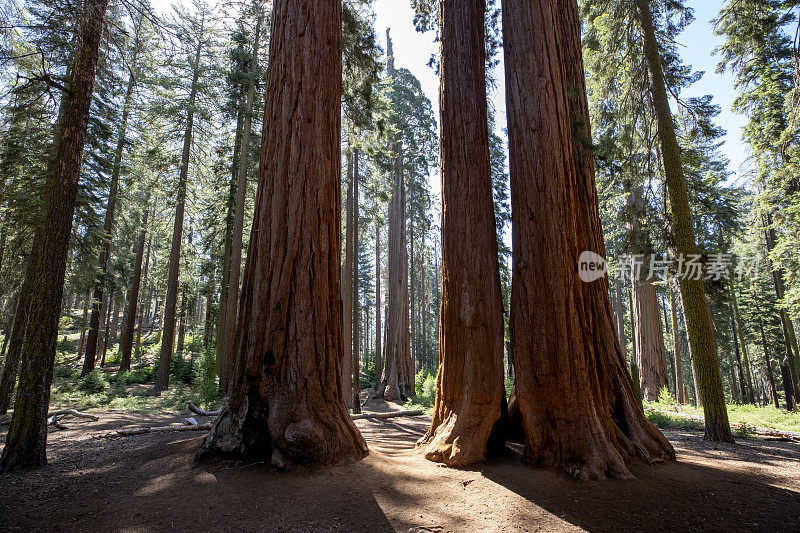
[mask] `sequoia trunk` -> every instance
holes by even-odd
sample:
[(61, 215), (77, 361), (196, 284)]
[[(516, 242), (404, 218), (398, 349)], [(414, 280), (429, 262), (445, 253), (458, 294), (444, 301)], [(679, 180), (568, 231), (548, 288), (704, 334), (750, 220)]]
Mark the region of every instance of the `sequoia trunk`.
[(650, 402), (657, 401), (662, 388), (668, 387), (669, 382), (666, 366), (665, 348), (656, 289), (651, 280), (633, 280), (633, 302), (634, 319), (636, 323), (636, 334), (635, 338), (637, 363), (640, 373), (640, 386), (644, 399)]
[(671, 445), (647, 419), (634, 390), (614, 328), (606, 276), (590, 283), (580, 281), (577, 268), (579, 256), (586, 251), (605, 256), (595, 181), (588, 108), (581, 51), (581, 23), (576, 0), (503, 0), (503, 18), (512, 211), (513, 273), (511, 304), (511, 353), (514, 363), (516, 396), (525, 437), (524, 459), (538, 466), (564, 468), (579, 480), (608, 476), (631, 477), (627, 464), (638, 455), (658, 460), (675, 458)]
[(340, 285), (341, 176), (340, 157), (342, 3), (337, 0), (276, 0), (273, 5), (273, 21), (257, 194), (244, 275), (242, 297), (236, 333), (237, 356), (229, 404), (219, 416), (198, 455), (198, 459), (209, 453), (268, 458), (277, 469), (289, 468), (293, 463), (323, 465), (358, 459), (368, 454), (366, 444), (349, 416), (342, 396), (340, 366), (343, 349)]
[(455, 466), (462, 466), (481, 461), (504, 444), (504, 424), (507, 414), (503, 376), (503, 313), (489, 151), (484, 42), (486, 0), (444, 0), (441, 5), (441, 66), (440, 91), (442, 186), (442, 288), (439, 353), (436, 400), (431, 427), (420, 441), (427, 459)]

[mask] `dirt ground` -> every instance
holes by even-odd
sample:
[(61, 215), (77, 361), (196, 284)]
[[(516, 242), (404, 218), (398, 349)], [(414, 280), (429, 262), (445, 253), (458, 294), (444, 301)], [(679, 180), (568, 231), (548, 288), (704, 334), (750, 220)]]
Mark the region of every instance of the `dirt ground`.
[[(659, 466), (634, 465), (635, 480), (577, 483), (558, 473), (533, 469), (520, 463), (519, 445), (511, 445), (508, 455), (470, 470), (449, 469), (426, 461), (412, 446), (428, 425), (427, 417), (356, 421), (371, 448), (370, 456), (354, 464), (316, 471), (301, 470), (275, 474), (267, 464), (218, 461), (191, 468), (191, 461), (204, 433), (188, 432), (143, 435), (113, 439), (94, 439), (97, 434), (122, 427), (182, 422), (181, 415), (146, 416), (106, 412), (98, 422), (65, 420), (68, 430), (50, 432), (48, 448), (49, 466), (37, 472), (0, 475), (0, 531), (109, 531), (140, 532), (172, 530), (209, 531), (414, 531), (686, 531), (800, 531), (800, 444), (759, 439), (741, 440), (736, 446), (706, 444), (696, 432), (666, 431), (678, 454), (678, 462)], [(367, 404), (368, 410), (385, 410), (394, 406)]]

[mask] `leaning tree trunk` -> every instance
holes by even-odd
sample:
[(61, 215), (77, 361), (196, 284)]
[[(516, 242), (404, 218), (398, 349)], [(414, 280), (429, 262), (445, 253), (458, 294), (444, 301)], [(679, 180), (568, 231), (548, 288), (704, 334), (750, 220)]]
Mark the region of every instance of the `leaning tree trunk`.
[(505, 420), (507, 413), (503, 376), (503, 312), (489, 150), (485, 69), (485, 0), (445, 0), (441, 5), (441, 67), (440, 90), (442, 185), (442, 288), (438, 376), (435, 407), (430, 429), (418, 444), (423, 445), (426, 458), (453, 466), (462, 466), (482, 461), (505, 444)]
[(512, 210), (513, 280), (511, 303), (511, 350), (516, 378), (515, 389), (525, 437), (524, 459), (538, 466), (564, 468), (579, 480), (607, 476), (631, 477), (627, 466), (638, 454), (649, 460), (674, 459), (672, 446), (645, 417), (640, 400), (635, 395), (613, 324), (607, 276), (588, 284), (579, 280), (577, 264), (583, 251), (605, 256), (595, 181), (588, 108), (581, 51), (581, 24), (576, 0), (503, 0), (503, 18)]
[[(685, 257), (690, 257), (698, 254), (686, 183), (672, 115), (670, 110), (659, 47), (656, 37), (649, 0), (636, 0), (636, 8), (642, 29), (644, 53), (650, 75), (650, 90), (657, 121), (666, 183), (669, 195), (677, 253)], [(687, 316), (689, 342), (692, 347), (692, 355), (697, 374), (704, 411), (706, 438), (714, 441), (733, 442), (725, 401), (716, 343), (712, 329), (710, 312), (702, 279), (681, 279), (684, 308)]]
[(360, 458), (368, 454), (366, 444), (349, 416), (341, 390), (340, 364), (343, 348), (340, 285), (340, 186), (341, 27), (342, 5), (339, 0), (276, 0), (273, 5), (273, 20), (258, 186), (251, 239), (248, 249), (237, 330), (237, 358), (229, 405), (219, 416), (198, 454), (198, 459), (210, 453), (270, 459), (275, 468), (286, 468), (294, 464), (333, 464)]
[(669, 382), (666, 365), (665, 348), (656, 288), (650, 280), (633, 280), (633, 303), (634, 319), (636, 323), (636, 333), (635, 337), (637, 364), (640, 374), (640, 385), (644, 399), (650, 402), (657, 401), (662, 388), (668, 388)]
[(676, 398), (679, 405), (685, 404), (686, 400), (684, 395), (683, 374), (681, 360), (681, 344), (679, 332), (679, 324), (677, 316), (675, 296), (675, 290), (671, 281), (669, 286), (671, 317), (673, 336), (673, 349), (675, 365), (676, 389)]
[[(199, 37), (194, 59), (191, 90), (187, 106), (187, 118), (178, 186), (172, 240), (168, 266), (167, 289), (164, 310), (163, 330), (159, 358), (159, 363), (154, 388), (158, 392), (168, 389), (170, 374), (170, 365), (174, 347), (181, 250), (189, 162), (192, 144), (195, 104), (198, 87), (200, 69), (199, 64), (204, 40)], [(201, 18), (200, 35), (203, 35), (203, 20)]]
[(53, 144), (54, 150), (48, 166), (42, 218), (37, 228), (31, 260), (34, 261), (35, 281), (32, 285), (28, 326), (26, 330), (18, 392), (13, 416), (0, 462), (0, 470), (41, 467), (46, 464), (47, 415), (56, 349), (61, 302), (86, 131), (92, 98), (95, 74), (104, 22), (107, 0), (85, 0), (83, 7), (79, 36), (68, 87), (62, 98), (59, 126)]
[(242, 257), (242, 243), (244, 227), (245, 206), (247, 195), (247, 176), (249, 168), (250, 141), (252, 126), (252, 118), (255, 99), (255, 93), (258, 71), (258, 59), (260, 38), (263, 15), (256, 2), (256, 8), (258, 12), (250, 69), (246, 103), (238, 165), (238, 178), (233, 230), (231, 238), (231, 254), (228, 267), (230, 271), (228, 276), (226, 305), (224, 319), (224, 344), (218, 348), (222, 350), (220, 355), (221, 365), (221, 387), (223, 391), (227, 390), (234, 367), (235, 337), (232, 333), (235, 329), (238, 309), (239, 286)]
[(28, 261), (25, 278), (17, 298), (17, 303), (3, 371), (0, 380), (0, 415), (5, 414), (11, 406), (11, 399), (18, 373), (27, 324), (32, 291), (34, 286), (36, 274), (33, 261), (34, 256), (30, 255)]
[(105, 216), (99, 261), (100, 274), (95, 282), (85, 356), (81, 374), (86, 375), (94, 369), (96, 358), (101, 315), (100, 303), (104, 297), (104, 290), (108, 283), (110, 250), (122, 163), (123, 152), (126, 140), (126, 134), (128, 118), (133, 101), (133, 92), (136, 82), (135, 72), (138, 47), (134, 51), (132, 66), (129, 75), (115, 153), (109, 192)]
[(137, 244), (134, 271), (127, 297), (127, 314), (123, 329), (119, 347), (119, 351), (121, 358), (120, 371), (130, 370), (133, 344), (133, 338), (137, 315), (139, 297), (142, 275), (142, 267), (149, 212), (149, 206), (146, 205), (142, 222), (142, 226)]

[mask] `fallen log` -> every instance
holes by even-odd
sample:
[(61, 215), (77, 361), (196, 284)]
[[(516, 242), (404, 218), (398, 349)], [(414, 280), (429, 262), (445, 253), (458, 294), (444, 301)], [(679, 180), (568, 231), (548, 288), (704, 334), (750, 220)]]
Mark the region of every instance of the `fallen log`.
[(122, 429), (102, 434), (96, 436), (96, 438), (113, 438), (155, 433), (169, 432), (192, 431), (206, 431), (211, 429), (212, 424), (207, 424), (190, 425), (174, 426), (148, 426), (136, 428)]
[(209, 411), (201, 409), (192, 403), (189, 403), (188, 410), (193, 412), (201, 416), (217, 416), (221, 414), (222, 410)]
[[(65, 416), (72, 416), (87, 419), (94, 421), (100, 420), (97, 416), (85, 413), (72, 409), (65, 409), (48, 413), (47, 417), (48, 419), (48, 424), (58, 427), (57, 421), (58, 417)], [(10, 424), (12, 416), (10, 415), (0, 421), (0, 426), (6, 425)]]
[(385, 419), (397, 417), (416, 416), (425, 414), (423, 409), (419, 409), (417, 410), (409, 410), (380, 413), (367, 413), (351, 415), (351, 420), (370, 419)]

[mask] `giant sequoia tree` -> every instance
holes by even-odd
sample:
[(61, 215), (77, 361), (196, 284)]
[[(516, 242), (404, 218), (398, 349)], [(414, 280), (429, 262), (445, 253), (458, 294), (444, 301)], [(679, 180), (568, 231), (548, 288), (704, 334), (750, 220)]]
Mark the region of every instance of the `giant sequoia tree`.
[(69, 245), (78, 189), (78, 182), (94, 85), (100, 42), (103, 32), (107, 0), (87, 0), (83, 6), (78, 37), (68, 86), (63, 96), (54, 141), (53, 154), (48, 166), (43, 215), (36, 231), (32, 262), (35, 281), (32, 286), (28, 326), (26, 331), (17, 397), (13, 416), (0, 462), (0, 470), (40, 467), (46, 465), (47, 417), (55, 357), (60, 312)]
[(463, 465), (480, 461), (486, 457), (488, 448), (503, 444), (502, 432), (505, 407), (505, 392), (503, 382), (503, 314), (489, 150), (489, 138), (485, 70), (484, 20), (485, 0), (444, 0), (441, 5), (441, 76), (442, 246), (442, 289), (439, 356), (436, 402), (431, 427), (420, 443), (425, 445), (425, 455), (429, 459), (452, 465)]
[(609, 476), (630, 477), (627, 464), (638, 455), (652, 461), (674, 458), (674, 449), (645, 416), (640, 402), (636, 397), (614, 327), (606, 277), (587, 284), (578, 279), (577, 260), (583, 251), (605, 254), (599, 215), (592, 154), (588, 147), (591, 139), (580, 41), (581, 27), (576, 0), (503, 0), (503, 10), (512, 207), (513, 279), (511, 308), (511, 352), (516, 378), (516, 395), (525, 437), (525, 459), (535, 465), (567, 468), (572, 475), (582, 479)]
[(343, 348), (340, 285), (340, 159), (341, 63), (340, 42), (342, 15), (340, 0), (278, 0), (274, 3), (258, 186), (253, 225), (248, 249), (236, 335), (237, 353), (229, 404), (219, 417), (198, 454), (198, 458), (213, 453), (268, 457), (276, 468), (285, 468), (293, 464), (332, 464), (366, 456), (366, 444), (347, 413), (341, 391), (340, 361)]

